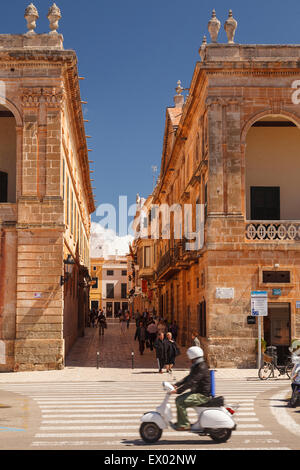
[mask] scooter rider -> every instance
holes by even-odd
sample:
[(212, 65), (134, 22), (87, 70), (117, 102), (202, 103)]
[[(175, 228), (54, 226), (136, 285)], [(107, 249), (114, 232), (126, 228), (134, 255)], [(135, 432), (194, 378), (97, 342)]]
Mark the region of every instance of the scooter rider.
[[(202, 406), (210, 400), (211, 386), (210, 373), (207, 365), (204, 359), (204, 355), (203, 350), (199, 347), (194, 346), (187, 350), (187, 354), (192, 363), (190, 374), (180, 381), (175, 384), (175, 389), (171, 394), (180, 394), (180, 396), (176, 398), (177, 416), (176, 431), (185, 431), (190, 429), (190, 425), (187, 414), (187, 408), (192, 407)], [(190, 388), (191, 392), (182, 393)]]

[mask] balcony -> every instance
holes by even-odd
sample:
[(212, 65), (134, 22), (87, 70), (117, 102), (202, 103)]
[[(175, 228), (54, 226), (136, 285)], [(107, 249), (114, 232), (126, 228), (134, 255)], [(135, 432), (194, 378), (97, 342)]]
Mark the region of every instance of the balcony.
[(159, 262), (158, 267), (156, 272), (158, 280), (166, 280), (170, 278), (182, 269), (185, 269), (189, 267), (191, 260), (193, 262), (199, 258), (199, 255), (197, 251), (186, 250), (186, 244), (190, 241), (184, 239), (175, 244), (174, 248), (171, 249), (162, 256)]
[(11, 224), (12, 223), (16, 223), (17, 219), (17, 204), (15, 203), (0, 203), (0, 223), (7, 223)]
[(300, 222), (292, 221), (248, 221), (246, 223), (245, 232), (246, 240), (254, 242), (266, 241), (273, 242), (278, 242), (282, 241), (287, 242), (291, 242), (300, 241)]
[(163, 255), (160, 259), (157, 269), (157, 276), (159, 280), (166, 280), (173, 276), (174, 274), (180, 270), (180, 268), (176, 266), (176, 259), (174, 255), (174, 249), (171, 249)]

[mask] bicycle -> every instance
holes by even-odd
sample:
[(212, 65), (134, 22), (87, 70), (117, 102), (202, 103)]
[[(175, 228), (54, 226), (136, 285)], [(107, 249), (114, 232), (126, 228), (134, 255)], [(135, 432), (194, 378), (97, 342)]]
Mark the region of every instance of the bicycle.
[(264, 361), (263, 365), (259, 369), (258, 375), (261, 380), (266, 380), (270, 378), (277, 378), (285, 374), (290, 379), (292, 370), (294, 366), (292, 362), (290, 356), (285, 365), (277, 365), (277, 356), (269, 356), (266, 354), (264, 354)]

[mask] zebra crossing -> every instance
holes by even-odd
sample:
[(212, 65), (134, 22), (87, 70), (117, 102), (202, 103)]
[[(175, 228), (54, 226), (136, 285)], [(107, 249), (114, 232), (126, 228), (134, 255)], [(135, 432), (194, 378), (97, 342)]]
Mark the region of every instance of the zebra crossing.
[[(83, 449), (94, 448), (101, 449), (106, 448), (127, 449), (131, 447), (144, 445), (139, 434), (140, 418), (145, 412), (155, 409), (161, 402), (165, 395), (160, 383), (144, 382), (114, 382), (38, 383), (1, 385), (0, 389), (13, 392), (31, 398), (40, 410), (40, 425), (31, 444), (31, 449), (72, 448)], [(266, 382), (249, 382), (238, 380), (221, 380), (217, 385), (217, 393), (225, 397), (226, 406), (239, 405), (235, 418), (237, 425), (237, 430), (233, 432), (231, 439), (221, 446), (231, 449), (241, 448), (241, 442), (248, 448), (263, 449), (288, 449), (281, 446), (281, 442), (273, 437), (272, 432), (260, 418), (255, 407), (256, 398), (262, 393), (278, 387), (278, 383)], [(208, 438), (184, 432), (176, 432), (169, 428), (163, 432), (163, 439), (167, 449), (171, 445), (176, 446), (180, 441), (180, 447), (184, 446), (183, 440), (190, 443), (187, 448), (191, 449), (191, 442), (195, 447), (205, 451), (204, 439), (207, 443)], [(170, 400), (174, 422), (176, 419), (175, 397)], [(192, 423), (196, 415), (194, 410), (189, 409), (188, 413)], [(207, 448), (212, 448), (211, 442)]]

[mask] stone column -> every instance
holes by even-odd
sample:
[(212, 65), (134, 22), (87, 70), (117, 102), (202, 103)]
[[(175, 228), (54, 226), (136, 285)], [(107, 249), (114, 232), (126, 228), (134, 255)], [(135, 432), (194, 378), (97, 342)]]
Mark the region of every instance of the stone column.
[(240, 131), (241, 127), (240, 104), (240, 99), (228, 99), (226, 109), (226, 159), (224, 155), (227, 186), (227, 210), (229, 214), (242, 215), (241, 180), (241, 152)]
[(208, 123), (209, 145), (209, 175), (208, 182), (209, 186), (208, 191), (208, 211), (210, 217), (221, 215), (224, 213), (223, 200), (223, 185), (224, 181), (223, 176), (223, 129), (222, 125), (223, 121), (223, 115), (222, 104), (220, 100), (212, 98), (207, 98), (208, 110)]
[(13, 371), (14, 367), (14, 344), (16, 325), (16, 251), (17, 253), (16, 245), (17, 239), (16, 234), (15, 223), (11, 224), (7, 223), (0, 229), (0, 340), (0, 371), (5, 372)]

